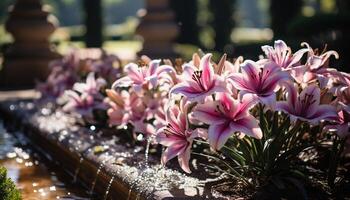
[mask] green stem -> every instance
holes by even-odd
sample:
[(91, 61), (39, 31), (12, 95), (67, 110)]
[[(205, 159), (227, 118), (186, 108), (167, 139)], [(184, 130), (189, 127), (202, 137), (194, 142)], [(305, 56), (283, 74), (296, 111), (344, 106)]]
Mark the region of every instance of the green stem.
[[(298, 134), (297, 133), (301, 127), (302, 125), (302, 121), (298, 120), (297, 120), (296, 124), (294, 126), (287, 134), (287, 139), (289, 139), (289, 141), (287, 143), (287, 148), (293, 147), (293, 144), (295, 143), (293, 143)], [(300, 134), (302, 134), (301, 132)]]
[[(217, 161), (218, 162), (223, 164), (237, 177), (246, 184), (246, 185), (251, 186), (251, 183), (240, 173), (231, 166), (228, 163), (221, 159), (216, 157), (205, 154), (193, 152), (192, 154), (197, 155), (208, 158), (210, 158)], [(233, 175), (229, 173), (224, 170), (221, 169), (221, 171), (227, 174), (232, 176)]]

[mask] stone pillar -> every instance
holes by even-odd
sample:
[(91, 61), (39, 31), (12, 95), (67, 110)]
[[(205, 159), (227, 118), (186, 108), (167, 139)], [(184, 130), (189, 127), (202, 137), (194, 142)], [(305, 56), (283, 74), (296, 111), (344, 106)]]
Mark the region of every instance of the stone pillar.
[(169, 9), (169, 0), (145, 0), (146, 10), (146, 14), (142, 17), (141, 22), (137, 28), (136, 33), (143, 37), (143, 48), (138, 54), (139, 56), (143, 55), (147, 55), (153, 59), (160, 58), (174, 58), (177, 56), (174, 50), (173, 42), (176, 38), (178, 34), (179, 29), (174, 19), (175, 19), (174, 13)]
[(84, 10), (85, 16), (85, 26), (86, 30), (85, 35), (85, 41), (86, 47), (90, 48), (91, 47), (102, 47), (103, 41), (103, 33), (102, 28), (103, 30), (102, 17), (102, 0), (84, 0), (83, 3)]
[(10, 7), (9, 16), (5, 25), (6, 30), (13, 36), (14, 41), (5, 51), (3, 68), (0, 72), (0, 86), (2, 89), (6, 89), (29, 88), (34, 86), (36, 80), (44, 80), (49, 72), (48, 65), (50, 61), (59, 57), (59, 54), (54, 51), (49, 41), (49, 38), (56, 28), (58, 24), (57, 19), (48, 13), (48, 7), (43, 6), (40, 0), (17, 0), (14, 5)]

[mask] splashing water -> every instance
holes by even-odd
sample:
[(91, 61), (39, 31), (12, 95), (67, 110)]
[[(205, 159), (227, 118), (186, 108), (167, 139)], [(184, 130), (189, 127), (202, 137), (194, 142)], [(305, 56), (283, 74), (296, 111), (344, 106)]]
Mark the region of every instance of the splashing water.
[(116, 174), (117, 173), (113, 173), (113, 174), (109, 182), (104, 196), (104, 200), (106, 200), (108, 196), (110, 189), (111, 186), (115, 178)]
[(91, 188), (89, 193), (92, 197), (94, 189), (97, 181), (97, 179), (99, 175), (99, 174), (101, 171), (104, 165), (104, 162), (102, 162), (99, 166), (97, 170), (96, 175), (93, 182), (92, 183)]
[[(115, 158), (114, 157), (109, 155), (109, 153), (107, 152), (104, 154), (106, 155), (106, 159), (102, 160), (102, 161), (98, 168), (96, 172), (96, 175), (93, 182), (92, 183), (91, 188), (89, 193), (91, 197), (93, 194), (94, 190), (98, 177), (101, 172), (101, 171), (105, 164), (106, 163), (111, 160)], [(113, 178), (112, 183), (114, 179), (114, 177), (111, 177)], [(115, 176), (115, 174), (112, 175)], [(103, 156), (102, 154), (101, 156)], [(112, 184), (111, 182), (110, 184)], [(108, 187), (110, 187), (109, 185)]]
[(81, 155), (78, 166), (74, 173), (73, 182), (74, 183), (76, 183), (78, 176), (78, 175), (80, 171), (81, 165), (84, 160), (84, 159)]
[(149, 168), (149, 162), (148, 164), (149, 160), (149, 152), (150, 146), (152, 139), (150, 136), (148, 139), (147, 137), (147, 143), (145, 151), (145, 167), (148, 168)]
[[(145, 171), (141, 172), (140, 175), (135, 178), (130, 184), (129, 193), (128, 191), (128, 196), (127, 200), (129, 200), (131, 197), (132, 190), (134, 186), (138, 184), (142, 178), (144, 172), (145, 172), (150, 168), (149, 163), (149, 151), (151, 143), (153, 138), (152, 137), (148, 137), (147, 140), (147, 142), (145, 150), (145, 161), (144, 166), (140, 165), (141, 168), (145, 167)], [(139, 193), (136, 197), (136, 199), (139, 199)]]
[(130, 188), (128, 192), (128, 196), (127, 200), (130, 200), (131, 194), (132, 189)]

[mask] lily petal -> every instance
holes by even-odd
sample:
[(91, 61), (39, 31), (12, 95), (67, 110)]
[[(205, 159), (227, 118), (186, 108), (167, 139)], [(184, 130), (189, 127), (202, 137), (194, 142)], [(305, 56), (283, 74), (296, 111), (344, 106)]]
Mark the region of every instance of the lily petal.
[(191, 171), (189, 165), (190, 156), (191, 152), (190, 150), (191, 144), (188, 144), (186, 150), (185, 148), (184, 152), (178, 155), (178, 161), (180, 166), (185, 172), (190, 173), (191, 173)]
[(262, 132), (260, 128), (256, 119), (252, 116), (248, 116), (235, 122), (231, 122), (230, 125), (231, 130), (237, 131), (255, 138), (260, 139), (262, 138)]
[(215, 150), (220, 150), (224, 145), (228, 139), (228, 138), (234, 134), (234, 132), (230, 127), (230, 123), (228, 122), (224, 122), (226, 123), (218, 124), (214, 124), (209, 127), (208, 132), (208, 138), (211, 149), (212, 148)]

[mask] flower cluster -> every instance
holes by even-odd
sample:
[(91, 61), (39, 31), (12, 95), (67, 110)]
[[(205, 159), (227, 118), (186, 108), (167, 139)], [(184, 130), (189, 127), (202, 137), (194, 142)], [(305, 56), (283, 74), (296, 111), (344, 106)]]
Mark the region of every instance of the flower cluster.
[(121, 63), (117, 56), (108, 54), (102, 50), (98, 49), (77, 49), (72, 51), (67, 55), (61, 59), (54, 61), (50, 64), (51, 72), (48, 77), (46, 82), (38, 84), (37, 89), (42, 93), (42, 99), (51, 101), (52, 100), (60, 99), (60, 104), (64, 104), (63, 109), (64, 111), (77, 113), (90, 123), (94, 123), (93, 111), (96, 109), (107, 109), (106, 105), (104, 101), (105, 96), (102, 89), (111, 84), (120, 76), (120, 68)]
[[(191, 62), (183, 64), (182, 71), (178, 76), (178, 83), (171, 88), (168, 102), (176, 102), (167, 107), (164, 127), (158, 130), (156, 134), (157, 142), (167, 147), (162, 156), (162, 162), (166, 163), (171, 158), (178, 156), (180, 166), (185, 172), (190, 172), (189, 165), (190, 151), (194, 138), (200, 138), (208, 142), (212, 150), (217, 151), (223, 148), (230, 138), (236, 138), (240, 140), (246, 136), (260, 140), (272, 134), (272, 128), (280, 126), (282, 122), (280, 118), (287, 117), (290, 124), (286, 129), (287, 132), (303, 132), (297, 128), (319, 126), (323, 131), (336, 130), (339, 136), (344, 138), (349, 135), (349, 93), (349, 75), (329, 67), (329, 58), (332, 54), (338, 59), (338, 53), (330, 51), (320, 53), (313, 50), (308, 44), (302, 43), (304, 47), (295, 53), (282, 41), (278, 39), (273, 46), (262, 46), (265, 57), (257, 61), (237, 59), (235, 63), (227, 62), (225, 55), (218, 64), (211, 61), (211, 54), (207, 54), (200, 58), (196, 55)], [(277, 116), (275, 124), (270, 123), (268, 117), (272, 112)], [(185, 109), (183, 104), (186, 102)]]
[(65, 94), (67, 98), (67, 101), (63, 107), (63, 111), (70, 112), (74, 111), (82, 116), (86, 121), (94, 123), (94, 118), (93, 113), (94, 109), (105, 109), (106, 107), (104, 103), (103, 104), (104, 96), (100, 92), (101, 88), (102, 88), (106, 85), (106, 81), (104, 79), (100, 78), (95, 79), (95, 72), (90, 72), (86, 79), (86, 83), (80, 83), (78, 82), (74, 84), (72, 90), (65, 90)]
[(119, 127), (125, 127), (129, 124), (133, 126), (133, 133), (141, 133), (150, 136), (155, 134), (156, 130), (163, 126), (165, 122), (165, 112), (164, 112), (166, 104), (169, 101), (168, 96), (168, 92), (171, 87), (178, 82), (178, 78), (173, 67), (169, 65), (161, 64), (161, 60), (151, 60), (144, 56), (139, 64), (131, 63), (124, 67), (125, 76), (122, 77), (114, 82), (111, 88), (106, 91), (108, 97), (106, 101), (109, 105), (107, 112), (109, 119), (109, 124)]
[[(330, 56), (339, 57), (335, 51), (323, 51), (313, 50), (308, 43), (302, 43), (302, 48), (294, 53), (283, 41), (279, 40), (272, 46), (262, 46), (264, 55), (259, 61), (245, 60), (241, 57), (232, 62), (228, 61), (225, 54), (218, 63), (213, 62), (211, 54), (202, 55), (194, 54), (190, 62), (173, 65), (169, 60), (152, 60), (144, 55), (138, 63), (128, 63), (121, 72), (115, 65), (120, 62), (117, 57), (93, 50), (82, 53), (73, 53), (53, 64), (52, 71), (46, 83), (38, 85), (43, 95), (55, 97), (66, 96), (66, 101), (63, 107), (64, 111), (78, 113), (86, 120), (93, 122), (95, 109), (103, 110), (108, 118), (108, 125), (121, 129), (132, 127), (134, 135), (141, 133), (164, 147), (161, 160), (164, 165), (176, 156), (182, 169), (186, 172), (191, 173), (190, 160), (191, 152), (202, 149), (193, 147), (195, 143), (208, 145), (214, 154), (224, 155), (227, 170), (242, 178), (246, 175), (259, 174), (263, 177), (268, 177), (278, 170), (279, 165), (283, 169), (292, 165), (288, 161), (291, 157), (295, 157), (307, 148), (321, 144), (326, 139), (333, 142), (335, 151), (342, 151), (343, 142), (350, 138), (350, 74), (338, 71), (330, 66)], [(334, 180), (334, 174), (330, 174), (328, 180)]]
[(59, 59), (50, 63), (50, 73), (46, 81), (42, 83), (38, 83), (37, 88), (41, 93), (43, 99), (55, 99), (63, 95), (66, 90), (72, 89), (73, 85), (77, 82), (83, 82), (85, 77), (88, 73), (93, 72), (100, 77), (104, 79), (109, 83), (111, 83), (119, 77), (120, 73), (120, 68), (121, 63), (118, 57), (114, 55), (110, 55), (103, 51), (99, 49), (74, 49), (69, 53), (61, 59)]

